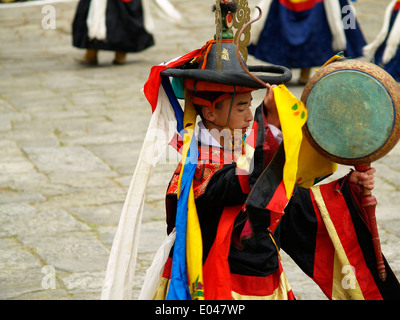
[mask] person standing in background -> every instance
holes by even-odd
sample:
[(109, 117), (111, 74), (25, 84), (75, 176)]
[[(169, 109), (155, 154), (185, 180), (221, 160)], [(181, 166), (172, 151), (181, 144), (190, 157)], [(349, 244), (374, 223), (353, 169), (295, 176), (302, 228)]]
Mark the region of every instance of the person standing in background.
[(80, 0), (78, 4), (73, 22), (73, 46), (79, 48), (86, 49), (85, 55), (76, 59), (79, 62), (86, 65), (96, 65), (98, 62), (98, 51), (102, 50), (115, 51), (114, 64), (124, 64), (126, 61), (126, 54), (130, 52), (140, 52), (154, 45), (154, 39), (151, 33), (152, 26), (152, 22), (150, 14), (150, 5), (153, 13), (161, 10), (163, 16), (168, 16), (175, 19), (180, 19), (180, 15), (167, 0), (154, 0), (143, 3), (139, 0), (98, 0), (94, 1), (88, 0)]
[(386, 70), (396, 81), (400, 82), (400, 52), (399, 48), (400, 40), (400, 17), (399, 13), (400, 5), (400, 0), (391, 1), (386, 10), (382, 27), (379, 33), (372, 42), (364, 47), (363, 51), (366, 58)]
[(262, 11), (262, 16), (259, 22), (252, 25), (252, 41), (247, 51), (256, 58), (270, 63), (284, 66), (288, 68), (301, 68), (301, 73), (298, 84), (306, 84), (310, 75), (310, 68), (323, 65), (331, 57), (340, 51), (344, 51), (345, 56), (356, 58), (362, 56), (362, 49), (366, 42), (349, 1), (345, 0), (330, 1), (314, 0), (297, 1), (293, 0), (262, 0), (259, 5)]

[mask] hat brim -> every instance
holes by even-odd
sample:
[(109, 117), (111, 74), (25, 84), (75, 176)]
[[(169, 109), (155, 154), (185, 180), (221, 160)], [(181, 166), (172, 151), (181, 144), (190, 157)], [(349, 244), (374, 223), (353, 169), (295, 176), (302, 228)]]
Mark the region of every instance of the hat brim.
[[(265, 88), (265, 86), (254, 79), (244, 72), (233, 72), (229, 71), (219, 72), (214, 70), (196, 69), (182, 69), (178, 68), (169, 68), (161, 72), (162, 76), (176, 77), (178, 78), (189, 79), (212, 82), (221, 84), (239, 86), (243, 86), (258, 89)], [(255, 76), (265, 83), (272, 84), (281, 84), (290, 81), (292, 77), (291, 71), (286, 67), (274, 65), (269, 65), (265, 66), (248, 66), (249, 71)]]

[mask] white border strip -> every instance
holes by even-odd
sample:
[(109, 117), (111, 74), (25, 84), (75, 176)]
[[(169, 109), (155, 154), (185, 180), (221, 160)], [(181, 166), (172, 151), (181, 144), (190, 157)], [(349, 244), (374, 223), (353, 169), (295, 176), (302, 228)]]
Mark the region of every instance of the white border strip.
[(36, 1), (17, 2), (11, 3), (0, 3), (0, 9), (7, 8), (24, 7), (28, 6), (45, 5), (54, 3), (67, 2), (77, 2), (80, 0), (38, 0)]

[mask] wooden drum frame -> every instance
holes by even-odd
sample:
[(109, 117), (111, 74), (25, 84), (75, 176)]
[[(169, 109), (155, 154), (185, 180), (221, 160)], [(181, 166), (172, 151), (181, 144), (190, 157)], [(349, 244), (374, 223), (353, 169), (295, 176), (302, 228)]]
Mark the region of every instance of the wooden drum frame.
[[(386, 71), (374, 64), (357, 60), (341, 58), (325, 66), (313, 76), (305, 86), (301, 99), (304, 103), (308, 111), (307, 121), (303, 128), (303, 134), (316, 151), (330, 160), (337, 163), (347, 165), (354, 165), (357, 171), (365, 171), (369, 169), (371, 162), (378, 160), (388, 153), (397, 143), (400, 137), (400, 86)], [(364, 189), (361, 205), (366, 211), (368, 218), (368, 225), (371, 235), (376, 257), (378, 274), (383, 282), (386, 278), (386, 273), (382, 255), (375, 214), (376, 200), (372, 195), (371, 190)]]

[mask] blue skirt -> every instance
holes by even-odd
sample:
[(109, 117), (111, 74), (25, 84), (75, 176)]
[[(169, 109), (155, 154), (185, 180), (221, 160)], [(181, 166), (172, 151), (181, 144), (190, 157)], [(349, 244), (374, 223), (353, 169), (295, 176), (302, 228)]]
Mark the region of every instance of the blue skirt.
[[(299, 11), (293, 11), (279, 2), (279, 0), (274, 0), (271, 5), (263, 30), (256, 45), (251, 44), (248, 48), (248, 52), (256, 58), (273, 64), (282, 65), (289, 68), (308, 68), (322, 65), (330, 58), (337, 53), (332, 48), (332, 36), (324, 8), (323, 2), (316, 1), (314, 5), (311, 9)], [(344, 53), (346, 57), (356, 58), (362, 56), (362, 49), (366, 42), (357, 21), (354, 19), (356, 28), (352, 28), (345, 29), (345, 34), (347, 42), (347, 46)], [(341, 8), (349, 3), (345, 0), (340, 0)], [(345, 20), (349, 19), (348, 13), (341, 14)]]

